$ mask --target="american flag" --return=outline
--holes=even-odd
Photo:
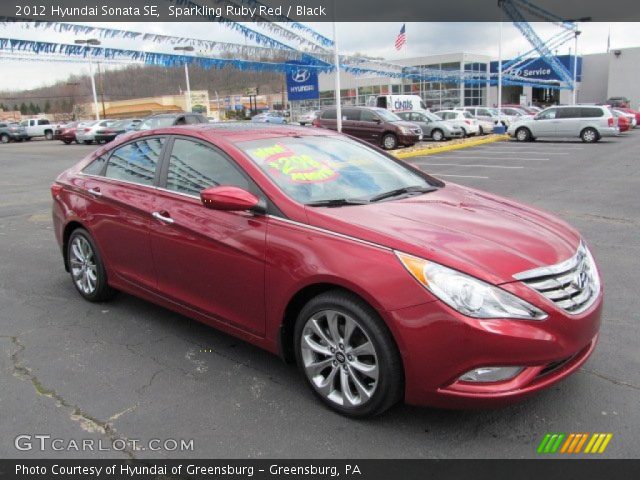
[[[395,43],[395,47],[398,51],[402,49],[402,48],[406,43],[406,33],[405,28],[406,24],[403,24],[403,25],[396,39]]]

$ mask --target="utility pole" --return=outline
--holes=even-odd
[[[98,62],[98,71],[100,87],[100,93],[102,108],[102,114],[104,119],[106,119],[106,114],[104,96],[104,83],[102,71],[100,62]]]
[[[333,30],[334,52],[335,81],[334,86],[335,93],[336,109],[337,131],[341,132],[342,130],[341,97],[340,96],[340,76],[339,53],[338,49],[337,26],[336,17],[337,19],[337,8],[336,1],[334,0],[334,15]]]

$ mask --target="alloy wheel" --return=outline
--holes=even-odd
[[[378,384],[379,368],[379,360],[373,343],[360,324],[351,316],[335,310],[323,310],[310,317],[304,326],[300,339],[301,355],[305,372],[315,390],[321,395],[331,402],[344,407],[356,407],[364,404],[372,398]]]
[[[90,295],[96,291],[98,277],[94,251],[87,239],[79,235],[73,238],[70,248],[70,255],[69,262],[74,283],[79,290],[86,295]]]

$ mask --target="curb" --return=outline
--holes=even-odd
[[[396,157],[402,159],[420,156],[424,156],[433,154],[443,152],[461,149],[501,141],[505,141],[509,139],[509,135],[503,134],[498,135],[492,135],[484,138],[471,140],[463,143],[458,143],[450,145],[445,145],[441,146],[410,151],[400,151],[394,154]]]

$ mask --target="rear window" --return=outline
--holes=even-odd
[[[82,170],[83,173],[89,175],[101,175],[103,171],[106,161],[108,157],[108,154],[106,154],[98,157],[94,160]]]
[[[38,120],[38,125],[48,125],[50,124],[49,120]]]
[[[333,120],[337,119],[336,110],[334,109],[330,109],[332,110],[326,110],[322,112],[321,118],[324,119],[333,119]]]

